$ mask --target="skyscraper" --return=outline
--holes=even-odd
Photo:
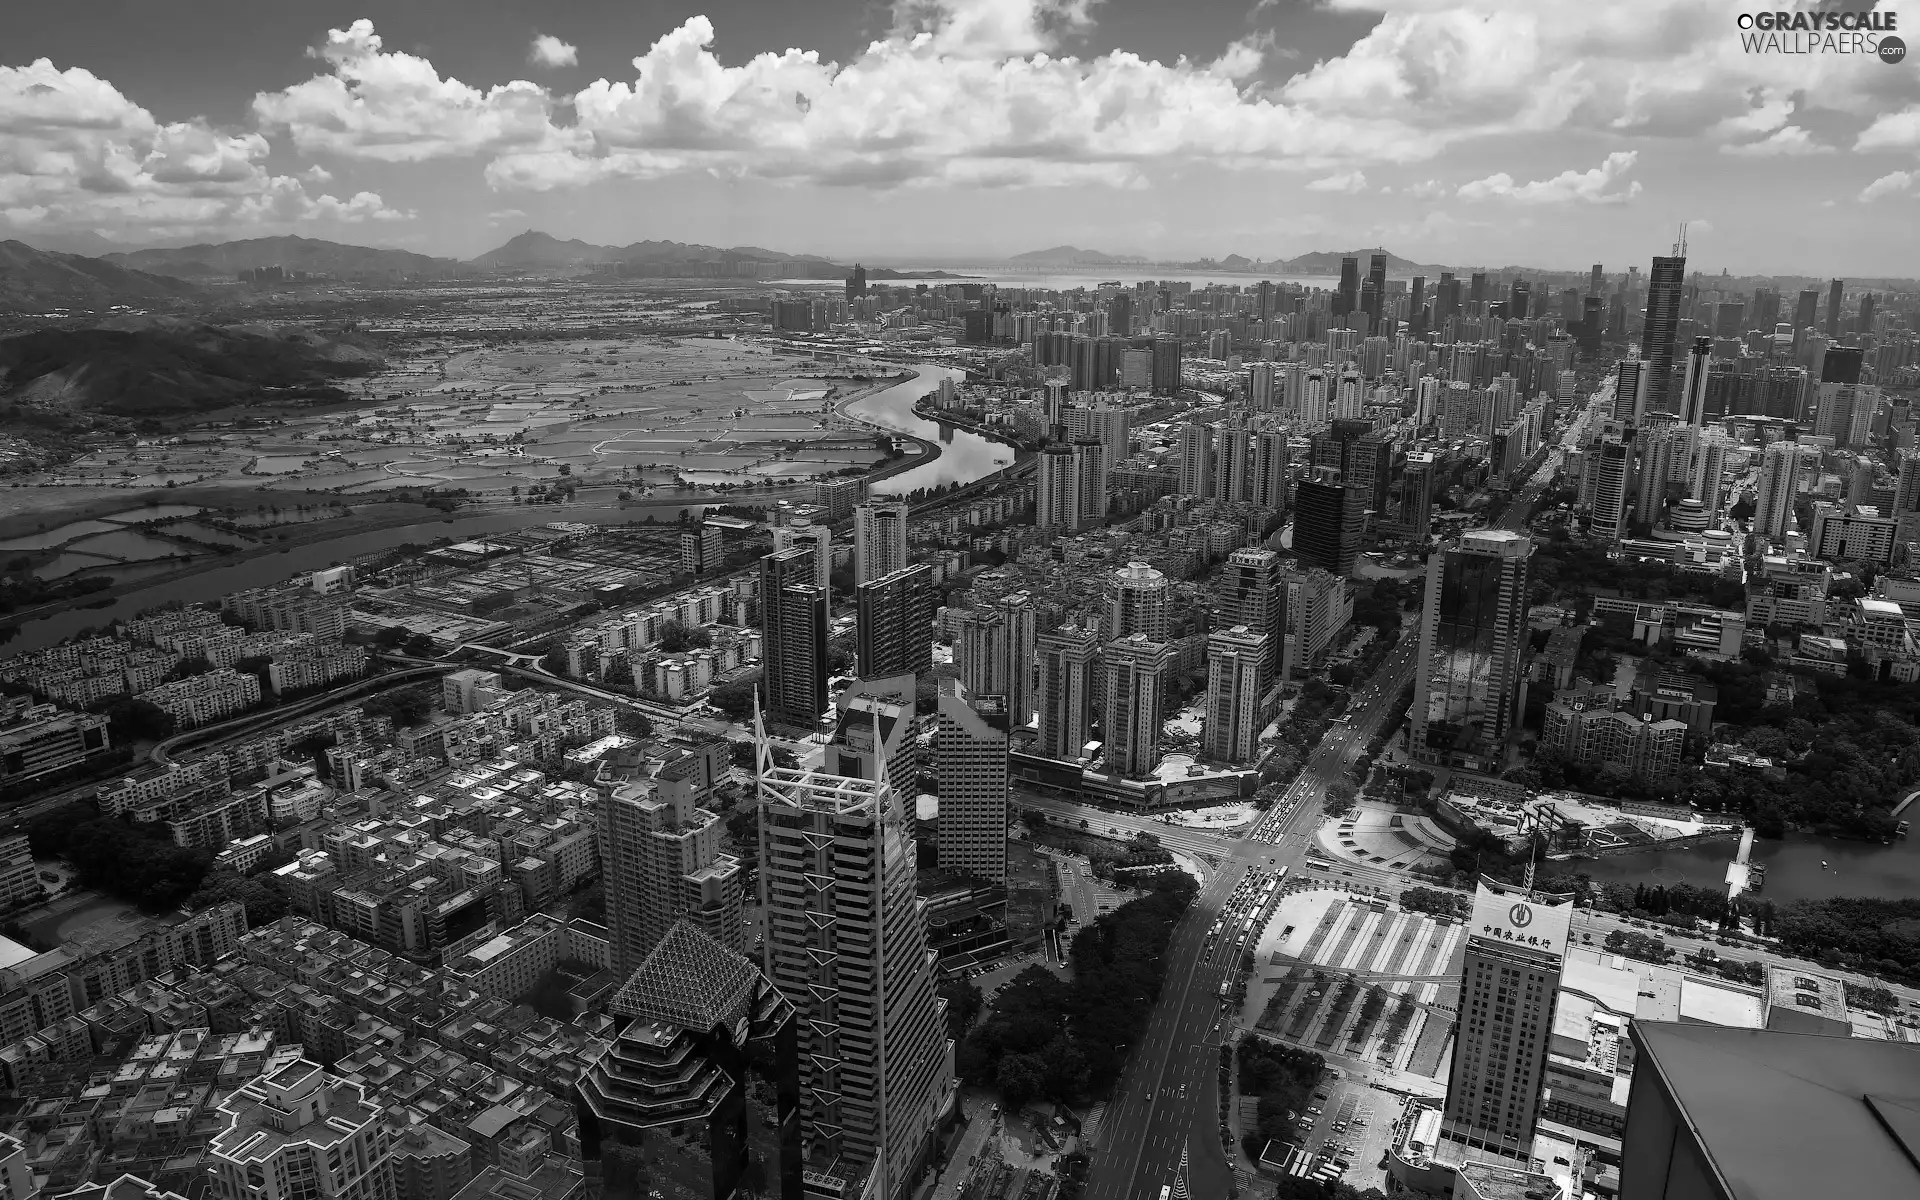
[[[1130,411],[1123,405],[1112,405],[1102,394],[1092,406],[1070,405],[1066,410],[1064,418],[1070,440],[1079,443],[1090,439],[1104,446],[1104,466],[1108,471],[1128,457],[1130,445]]]
[[[1752,518],[1753,532],[1761,536],[1777,540],[1796,528],[1795,503],[1799,490],[1803,461],[1803,447],[1798,442],[1782,440],[1768,444],[1762,456],[1755,511]],[[1817,451],[1812,464],[1817,468]]]
[[[1398,531],[1404,536],[1417,541],[1425,541],[1431,532],[1431,517],[1437,482],[1437,466],[1434,453],[1417,450],[1408,454],[1398,488]]]
[[[1644,423],[1651,409],[1648,402],[1650,389],[1649,376],[1649,364],[1643,359],[1622,359],[1616,365],[1613,411],[1615,419],[1630,427],[1637,427]]]
[[[1679,320],[1684,299],[1686,258],[1678,256],[1652,258],[1642,338],[1642,357],[1648,362],[1647,411],[1672,413],[1677,411],[1675,374]]]
[[[1840,313],[1844,290],[1844,280],[1835,279],[1830,281],[1825,329],[1825,333],[1830,340],[1838,337],[1840,332]]]
[[[815,582],[814,549],[796,547],[770,554],[762,560],[760,598],[762,608],[764,689],[768,718],[777,724],[811,731],[817,727],[826,704],[828,593]]]
[[[1059,759],[1077,759],[1088,741],[1093,690],[1093,665],[1098,653],[1098,634],[1094,628],[1069,623],[1040,635],[1036,638],[1039,673],[1037,694],[1039,735],[1034,750],[1042,756]]]
[[[1110,641],[1125,638],[1139,632],[1155,643],[1168,640],[1170,619],[1168,582],[1164,573],[1144,563],[1132,562],[1110,574],[1106,590],[1107,602],[1106,637]]]
[[[1686,356],[1686,384],[1680,388],[1680,424],[1702,429],[1707,423],[1707,380],[1713,377],[1713,338],[1693,338],[1693,349]]]
[[[1409,745],[1416,761],[1494,773],[1501,768],[1510,732],[1517,727],[1525,684],[1522,669],[1526,649],[1530,540],[1523,535],[1495,528],[1469,532],[1429,559]]]
[[[690,919],[720,944],[738,951],[744,947],[741,918],[745,873],[738,859],[722,851],[723,821],[704,805],[726,770],[725,745],[668,761],[654,776],[622,784],[600,803],[598,839],[607,905],[610,956],[616,973],[628,974],[653,950],[676,920]]]
[[[1208,757],[1227,763],[1251,762],[1258,754],[1258,737],[1266,723],[1265,682],[1269,675],[1267,664],[1272,639],[1241,624],[1210,634],[1207,645],[1209,669],[1205,719],[1203,725],[1203,749]]]
[[[954,661],[968,694],[1002,696],[1014,729],[1025,727],[1031,715],[1031,685],[1036,639],[1036,612],[1029,593],[1021,591],[949,615],[955,627]]]
[[[1587,295],[1598,297],[1604,294],[1604,280],[1603,265],[1597,263],[1592,265],[1588,291]]]
[[[800,1046],[802,1127],[810,1137],[808,1167],[845,1183],[847,1194],[861,1194],[861,1181],[874,1178],[874,1195],[890,1200],[903,1196],[931,1151],[944,1115],[956,1101],[951,1044],[927,942],[925,910],[916,888],[914,814],[888,781],[840,777],[820,770],[777,768],[763,737],[757,746],[761,857],[760,896],[765,916],[764,970],[797,1012]]]
[[[1284,622],[1285,593],[1281,577],[1282,561],[1277,552],[1256,548],[1244,548],[1231,552],[1219,575],[1217,628],[1242,626],[1267,639],[1264,662],[1265,680],[1268,685],[1277,677]]]
[[[1611,438],[1587,449],[1584,469],[1591,474],[1592,484],[1582,483],[1589,510],[1589,533],[1615,547],[1626,536],[1632,515],[1635,496],[1632,477],[1633,445],[1618,438]]]
[[[1180,470],[1179,489],[1181,494],[1198,498],[1209,498],[1213,491],[1214,459],[1214,442],[1212,425],[1190,421],[1181,426],[1177,444]]]
[[[934,760],[940,784],[936,844],[939,867],[997,883],[1005,883],[1008,810],[1008,713],[1004,697],[972,695],[958,681],[942,681],[934,740]]]
[[[856,506],[854,512],[855,554],[855,580],[860,584],[893,573],[908,565],[908,535],[909,507],[906,503],[869,501]]]
[[[1026,728],[1032,717],[1034,700],[1033,691],[1037,629],[1037,610],[1029,592],[1020,591],[1008,594],[988,603],[1000,613],[1005,627],[1006,663],[1002,688],[1010,730]]]
[[[771,1195],[799,1195],[804,1188],[797,1029],[794,1008],[751,961],[683,922],[676,924],[619,989],[608,1006],[625,1024],[576,1085],[582,1158],[597,1165],[600,1189],[606,1200],[644,1200],[668,1194],[693,1200],[723,1200],[742,1195],[741,1182],[751,1174],[765,1180]]]
[[[1220,427],[1214,463],[1212,498],[1227,502],[1241,502],[1248,499],[1250,492],[1248,474],[1250,460],[1249,431],[1242,421],[1230,420]]]
[[[796,547],[811,549],[814,554],[814,583],[825,592],[829,592],[832,563],[832,535],[829,526],[807,524],[799,525],[776,526],[772,530],[773,550],[777,552]]]
[[[1129,777],[1143,776],[1158,766],[1166,678],[1172,667],[1172,647],[1138,632],[1107,643],[1102,654],[1105,677],[1103,723],[1105,764],[1110,771]]]
[[[1369,266],[1366,281],[1371,287],[1371,295],[1369,305],[1366,310],[1370,319],[1369,332],[1377,332],[1385,309],[1387,262],[1387,256],[1383,253],[1370,254]]]
[[[1515,279],[1510,286],[1508,309],[1508,317],[1517,320],[1525,319],[1529,314],[1531,289],[1529,283],[1522,279]]]
[[[1251,499],[1255,505],[1278,512],[1285,510],[1288,500],[1288,473],[1290,454],[1289,435],[1285,428],[1261,429],[1254,437],[1251,485]]]
[[[1493,1147],[1523,1157],[1531,1154],[1554,1027],[1554,1012],[1572,916],[1572,897],[1529,892],[1482,878],[1476,889],[1463,966],[1458,1023],[1443,1117],[1443,1130],[1449,1138]]]
[[[921,563],[860,584],[857,590],[856,645],[856,673],[867,678],[905,674],[923,674],[931,668],[932,625],[939,601],[931,566]]]
[[[1333,315],[1337,318],[1343,318],[1358,309],[1360,282],[1357,256],[1342,256],[1338,288],[1333,300]],[[1336,327],[1342,327],[1337,321]]]
[[[1343,482],[1340,472],[1329,468],[1316,468],[1315,478],[1302,480],[1295,486],[1293,552],[1303,563],[1321,568],[1343,578],[1351,576],[1357,561],[1365,520],[1365,491]]]
[[[1709,529],[1717,528],[1725,506],[1725,476],[1728,457],[1738,446],[1732,439],[1716,428],[1707,432],[1702,438],[1695,454],[1689,495],[1703,506]]]
[[[1353,590],[1348,580],[1317,568],[1300,569],[1291,565],[1283,569],[1282,582],[1286,595],[1283,614],[1285,634],[1281,652],[1281,681],[1293,681],[1323,667],[1333,646],[1351,621],[1353,609]]]
[[[1152,341],[1152,389],[1155,395],[1171,396],[1177,394],[1182,382],[1182,343],[1178,337],[1154,337]]]
[[[1038,468],[1036,487],[1036,528],[1048,532],[1071,532],[1076,529],[1080,507],[1078,465],[1070,445],[1060,440],[1053,440],[1037,454]]]
[[[1817,289],[1803,289],[1798,295],[1793,322],[1794,338],[1796,345],[1805,331],[1816,326],[1819,300],[1819,293]]]
[[[1424,332],[1426,325],[1424,317],[1426,302],[1426,277],[1417,275],[1411,278],[1409,294],[1408,317],[1410,331],[1417,335]]]

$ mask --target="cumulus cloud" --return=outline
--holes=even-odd
[[[536,66],[551,68],[577,66],[578,59],[576,47],[554,36],[537,33],[533,38],[528,53],[529,62]]]
[[[1772,157],[1812,155],[1832,152],[1834,147],[1815,143],[1806,129],[1787,124],[1759,141],[1721,146],[1721,152],[1729,155],[1749,157]]]
[[[1909,194],[1916,190],[1916,185],[1920,185],[1920,171],[1899,170],[1882,176],[1866,186],[1858,195],[1858,202],[1869,203],[1887,196]]]
[[[1857,138],[1854,149],[1862,151],[1920,149],[1920,104],[1914,104],[1900,110],[1879,115]]]
[[[362,18],[345,30],[330,30],[325,42],[309,52],[327,65],[327,72],[279,92],[258,93],[251,111],[268,133],[286,132],[300,151],[395,163],[538,146],[562,136],[549,119],[552,101],[545,89],[526,81],[514,81],[483,91],[439,74],[428,60],[401,52],[386,52],[371,22]]]
[[[1366,190],[1367,182],[1365,174],[1360,171],[1350,171],[1331,175],[1317,179],[1304,185],[1308,191],[1352,194]]]
[[[1405,189],[1408,194],[1416,198],[1425,199],[1432,199],[1442,197],[1446,192],[1446,187],[1437,180],[1430,179],[1410,185]]]
[[[1517,185],[1509,174],[1502,172],[1461,185],[1456,194],[1462,199],[1477,200],[1496,198],[1527,204],[1557,204],[1576,203],[1600,205],[1625,203],[1643,190],[1637,181],[1628,182],[1625,188],[1618,187],[1637,159],[1637,151],[1611,153],[1599,166],[1584,172],[1570,169],[1549,179]]]
[[[220,131],[202,121],[162,123],[108,82],[81,68],[59,69],[44,58],[24,67],[0,67],[0,219],[22,229],[92,229],[110,237],[126,232],[147,236],[313,220],[360,221],[406,219],[371,191],[348,198],[309,195],[301,178],[271,174],[264,165],[271,147],[261,134]]]
[[[1092,27],[1095,0],[893,0],[891,39],[924,47],[939,56],[990,58],[1025,57],[1056,50],[1063,36],[1083,34]]]

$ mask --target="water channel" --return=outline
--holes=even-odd
[[[949,377],[958,385],[964,378],[963,370],[929,365],[917,367],[918,376],[847,404],[845,413],[890,431],[913,436],[938,444],[941,454],[933,461],[872,484],[869,490],[876,494],[899,495],[942,484],[961,484],[975,480],[1013,463],[1013,448],[971,431],[943,425],[913,413],[913,404]]]
[[[1755,840],[1752,860],[1766,868],[1766,880],[1758,896],[1777,901],[1853,896],[1899,899],[1920,898],[1920,843],[1908,838],[1888,846],[1862,841],[1793,836],[1783,840]],[[1699,887],[1724,887],[1726,869],[1737,849],[1737,841],[1730,841],[1668,851],[1649,851],[1566,863],[1564,867],[1602,881],[1671,885],[1684,882]]]
[[[199,604],[236,591],[278,583],[293,575],[325,567],[361,555],[444,538],[466,539],[558,521],[607,524],[640,523],[650,514],[658,521],[675,522],[683,508],[696,518],[705,508],[696,498],[655,498],[622,506],[583,501],[571,504],[527,505],[436,519],[338,537],[210,567],[193,574],[132,591],[96,608],[72,608],[21,623],[15,636],[0,643],[0,653],[25,653],[51,646],[81,631],[167,603]],[[969,431],[944,428],[912,412],[913,403],[947,376],[960,380],[962,371],[929,365],[914,379],[889,387],[849,405],[851,415],[890,430],[939,442],[942,452],[936,460],[892,477],[875,486],[876,493],[897,494],[942,483],[968,483],[1012,462],[1012,448]]]

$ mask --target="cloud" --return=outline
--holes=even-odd
[[[389,208],[377,193],[361,192],[347,199],[309,195],[301,178],[271,174],[264,164],[271,147],[259,133],[223,131],[199,120],[163,124],[108,83],[83,68],[59,69],[43,58],[25,67],[0,67],[0,220],[24,230],[92,229],[105,236],[161,236],[246,226],[283,225],[314,220],[348,222],[407,219],[411,215]],[[306,180],[323,184],[326,179],[307,172]]]
[[[1912,193],[1920,183],[1920,171],[1909,171],[1901,170],[1892,172],[1877,179],[1862,189],[1857,198],[1860,203],[1870,203],[1886,196]]]
[[[1856,138],[1855,149],[1864,151],[1879,150],[1920,149],[1920,104],[1913,104],[1901,110],[1880,115]]]
[[[1510,175],[1502,172],[1462,185],[1456,193],[1460,198],[1471,200],[1500,198],[1526,204],[1555,204],[1578,203],[1598,205],[1621,204],[1640,194],[1642,187],[1637,181],[1630,182],[1623,190],[1616,186],[1637,161],[1637,151],[1611,153],[1599,166],[1585,172],[1570,169],[1550,179],[1516,185]]]
[[[1057,50],[1063,35],[1083,35],[1093,26],[1092,10],[1097,0],[893,0],[890,39],[922,47],[941,57],[1002,59],[1035,55]]]
[[[483,91],[450,78],[442,79],[428,60],[400,52],[386,52],[370,21],[361,19],[345,30],[330,30],[326,42],[309,53],[327,63],[328,72],[282,91],[256,94],[251,111],[264,131],[288,133],[300,152],[391,162],[416,162],[443,157],[509,151],[543,145],[562,136],[549,119],[552,102],[545,89],[527,81],[515,81]]]
[[[489,213],[487,219],[491,222],[504,222],[524,219],[527,215],[523,210],[516,208],[508,208]]]
[[[1430,179],[1407,186],[1406,193],[1416,198],[1427,199],[1438,198],[1446,194],[1446,187],[1437,180]]]
[[[1353,194],[1365,190],[1368,183],[1363,172],[1357,170],[1332,175],[1315,180],[1304,185],[1306,190],[1320,192]]]
[[[532,40],[528,54],[529,62],[535,66],[554,68],[577,66],[577,47],[554,36],[536,33]]]
[[[1810,134],[1800,126],[1786,125],[1760,141],[1720,146],[1721,153],[1734,156],[1753,157],[1776,157],[1813,155],[1833,152],[1834,147],[1813,142]]]

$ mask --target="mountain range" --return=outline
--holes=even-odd
[[[1433,273],[1454,268],[1414,262],[1378,248],[1349,251],[1314,251],[1288,259],[1258,260],[1234,253],[1222,259],[1205,258],[1185,261],[1152,260],[1139,256],[1116,255],[1067,245],[1013,255],[1006,262],[1024,266],[1147,266],[1211,272],[1233,272],[1278,275],[1338,276],[1343,257],[1352,256],[1358,258],[1363,273],[1371,253],[1386,253],[1388,271],[1395,274]]]
[[[104,255],[105,260],[127,268],[186,279],[216,278],[230,281],[240,272],[275,266],[294,271],[328,275],[341,279],[434,277],[454,274],[461,265],[456,259],[432,257],[403,250],[355,246],[295,236],[281,236],[163,249],[145,249]]]
[[[42,409],[91,411],[138,416],[212,408],[268,396],[345,398],[332,380],[368,374],[382,364],[380,352],[352,335],[320,332],[305,326],[215,325],[169,317],[128,316],[108,318],[85,328],[44,328],[0,340],[0,399]]]
[[[106,260],[71,254],[44,252],[15,240],[0,241],[0,310],[43,311],[52,308],[106,308],[115,304],[144,304],[172,301],[197,295],[197,288],[179,279],[128,268]]]

